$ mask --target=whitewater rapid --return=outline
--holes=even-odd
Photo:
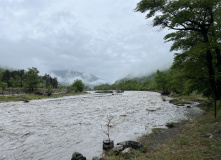
[[[112,114],[114,117],[111,123],[110,138],[116,143],[126,140],[134,140],[143,134],[149,133],[154,128],[164,128],[166,123],[171,122],[175,122],[183,120],[191,119],[202,114],[202,111],[193,104],[191,109],[184,106],[178,106],[168,103],[168,97],[163,97],[158,93],[142,91],[128,91],[121,94],[97,94],[93,91],[86,95],[76,96],[72,96],[54,99],[33,100],[28,103],[20,102],[12,102],[0,103],[0,160],[57,160],[70,159],[73,152],[77,151],[81,153],[85,156],[90,159],[94,156],[100,155],[102,151],[102,141],[108,137],[103,133],[107,119],[107,115]]]

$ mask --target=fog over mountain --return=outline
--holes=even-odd
[[[33,67],[37,68],[42,75],[52,70],[69,70],[72,68],[76,71],[93,74],[112,83],[119,79],[124,77],[131,73],[137,76],[146,74],[171,65],[173,61],[173,53],[169,53],[171,43],[164,43],[163,37],[170,32],[167,29],[159,31],[159,28],[153,28],[150,20],[145,19],[145,15],[134,11],[139,0],[52,0],[0,0],[0,65],[9,67],[26,69]]]
[[[93,87],[101,84],[107,83],[106,81],[99,78],[94,75],[88,73],[84,73],[76,71],[62,70],[53,70],[53,72],[52,70],[50,74],[52,77],[56,77],[58,78],[58,82],[63,85],[71,85],[74,81],[78,79],[78,80],[82,80],[83,83],[87,86]]]

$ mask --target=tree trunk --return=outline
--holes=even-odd
[[[213,65],[213,58],[212,53],[210,49],[209,48],[206,52],[207,67],[209,76],[209,81],[210,85],[213,95],[214,99],[216,100],[220,99],[221,92],[219,92],[218,88],[217,90],[217,85],[215,81],[215,73]],[[204,43],[208,43],[207,44],[209,43],[208,32],[207,30],[203,29],[202,32],[203,37],[204,41]]]
[[[215,116],[214,114],[216,120],[217,114],[216,101],[217,100],[214,100],[214,104],[215,114],[214,112]]]
[[[206,54],[207,60],[207,65],[209,76],[209,82],[211,87],[211,91],[212,89],[214,99],[216,100],[220,99],[220,94],[217,89],[215,81],[215,73],[213,67],[212,61],[213,59],[212,54],[210,50],[207,50]]]

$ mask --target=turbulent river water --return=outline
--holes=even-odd
[[[28,103],[20,102],[14,102],[0,103],[0,160],[63,160],[70,159],[73,152],[77,151],[81,153],[85,156],[90,159],[94,156],[100,155],[102,151],[102,141],[108,137],[102,132],[106,129],[107,115],[112,114],[114,117],[111,123],[110,138],[116,143],[126,140],[134,140],[143,134],[150,132],[154,128],[164,128],[166,123],[192,119],[197,116],[201,115],[202,111],[193,104],[191,109],[184,106],[176,106],[168,102],[169,97],[162,97],[159,93],[149,92],[128,91],[121,94],[98,94],[91,92],[86,95],[65,97],[56,99],[33,100]]]

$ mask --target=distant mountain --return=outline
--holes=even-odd
[[[58,78],[58,82],[63,85],[71,85],[74,81],[78,79],[83,81],[82,82],[87,86],[92,87],[102,84],[107,83],[106,81],[99,78],[91,74],[74,71],[62,70],[54,70],[50,72],[50,74],[52,77],[56,77]]]

